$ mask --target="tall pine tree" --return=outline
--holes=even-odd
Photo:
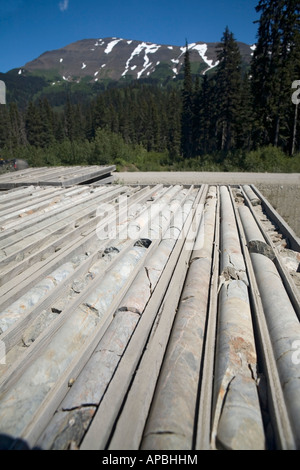
[[[167,146],[169,153],[169,157],[171,162],[177,161],[180,159],[181,141],[181,122],[180,120],[182,103],[181,102],[180,95],[174,90],[172,90],[169,97],[167,104],[167,115],[168,119],[167,132],[166,140],[167,138]]]
[[[207,75],[204,75],[201,88],[198,93],[200,95],[195,97],[195,141],[197,145],[197,155],[203,155],[216,151],[215,132],[216,113],[215,100],[215,93],[216,85],[214,77],[209,79]]]
[[[193,155],[193,126],[194,122],[193,109],[193,83],[192,79],[189,52],[188,45],[186,42],[186,49],[184,61],[184,80],[182,92],[182,104],[181,127],[181,150],[183,158],[191,158]]]
[[[257,45],[253,57],[251,66],[252,84],[252,89],[257,132],[256,141],[263,145],[269,144],[282,147],[286,150],[290,149],[293,138],[293,124],[294,107],[291,98],[291,88],[293,81],[299,78],[300,43],[299,36],[300,18],[299,14],[300,8],[298,0],[260,0],[255,10],[260,14]]]
[[[239,120],[241,99],[242,82],[241,73],[241,57],[238,45],[232,32],[226,27],[222,40],[218,47],[218,57],[219,63],[218,70],[216,74],[215,105],[217,111],[216,122],[216,131],[218,142],[218,146],[219,150],[226,151],[230,150],[235,147],[237,131],[237,125]]]
[[[41,126],[40,115],[38,107],[32,102],[30,102],[26,110],[25,117],[25,126],[28,144],[38,147],[42,146],[41,145],[41,137],[42,133]]]

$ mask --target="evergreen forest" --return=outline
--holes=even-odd
[[[211,171],[300,172],[300,9],[298,0],[260,0],[255,8],[259,14],[256,45],[249,68],[243,66],[237,42],[233,33],[226,27],[217,49],[219,65],[207,75],[196,75],[192,73],[188,47],[186,47],[183,76],[181,80],[165,83],[158,83],[150,80],[136,80],[121,86],[110,86],[99,90],[97,95],[87,100],[83,95],[73,94],[71,87],[66,86],[59,96],[53,97],[45,95],[21,104],[14,102],[0,106],[0,156],[5,159],[20,158],[27,160],[31,166],[63,165],[98,165],[115,164],[119,170],[136,171],[182,170]]]

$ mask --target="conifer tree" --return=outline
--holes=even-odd
[[[172,90],[169,97],[167,105],[167,115],[168,119],[167,134],[167,146],[169,153],[169,157],[171,162],[178,161],[180,157],[181,143],[181,119],[180,121],[182,103],[179,94],[174,90]]]
[[[23,118],[19,111],[16,103],[10,103],[8,107],[9,111],[9,131],[10,129],[9,136],[9,145],[12,147],[26,144],[26,139]]]
[[[216,151],[216,143],[215,141],[216,137],[215,132],[216,112],[215,101],[216,103],[215,95],[216,85],[214,77],[209,79],[207,75],[204,75],[202,86],[200,91],[199,104],[198,134],[199,144],[199,153],[203,155],[212,152]]]
[[[194,122],[193,109],[193,83],[192,79],[189,52],[188,45],[186,42],[186,49],[184,61],[184,79],[182,93],[182,105],[181,128],[181,148],[182,154],[184,158],[191,158],[193,155],[193,126]]]
[[[65,131],[66,135],[71,142],[75,141],[76,135],[76,125],[75,108],[73,104],[72,104],[69,96],[68,95],[67,100],[65,107],[65,113],[64,111],[65,117]]]
[[[7,123],[9,119],[8,118],[7,106],[1,104],[0,107],[0,149],[7,145],[8,141],[8,132]]]
[[[215,101],[215,106],[217,111],[216,122],[216,130],[218,141],[218,148],[223,151],[227,151],[233,148],[235,145],[237,129],[237,123],[239,118],[241,98],[241,57],[238,45],[232,32],[226,27],[221,43],[217,47],[219,64],[216,76]]]
[[[47,99],[45,97],[43,100],[39,100],[38,111],[40,122],[40,135],[39,142],[40,146],[44,148],[50,146],[54,141],[54,116],[53,111]]]
[[[258,131],[257,139],[260,144],[270,144],[283,147],[286,151],[290,146],[290,142],[293,138],[290,122],[294,113],[294,109],[291,99],[291,86],[293,81],[298,79],[300,54],[299,27],[300,29],[299,0],[260,0],[255,10],[260,14],[257,45],[255,49],[251,66],[252,82],[252,89],[254,100],[254,109],[256,117],[256,127]]]
[[[36,105],[31,101],[28,105],[25,116],[25,126],[28,144],[39,147],[41,142],[41,127],[40,116],[39,111]]]
[[[200,125],[201,107],[201,93],[200,80],[198,74],[196,77],[194,89],[193,106],[193,155],[196,156],[201,153],[201,129]]]
[[[62,141],[66,138],[65,131],[64,120],[64,116],[61,112],[61,114],[56,113],[56,116],[54,122],[53,128],[54,136],[55,140],[59,143],[64,142]]]
[[[247,71],[242,78],[242,84],[240,98],[240,108],[236,131],[237,132],[236,143],[236,148],[250,151],[253,145],[253,128],[254,124],[253,113],[253,103],[251,91],[251,86],[250,77]]]

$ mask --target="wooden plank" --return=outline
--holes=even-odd
[[[218,320],[214,377],[213,415],[212,444],[213,448],[237,450],[243,449],[256,450],[264,450],[266,443],[261,408],[258,393],[256,372],[258,365],[248,289],[248,282],[245,263],[240,243],[240,238],[236,223],[236,218],[231,195],[228,189],[222,186],[220,190],[221,200],[220,222],[221,271],[219,293]],[[247,435],[244,431],[246,421],[249,432]]]
[[[280,215],[271,205],[267,200],[256,187],[254,184],[250,186],[257,195],[261,201],[263,207],[267,215],[272,222],[276,224],[280,231],[289,241],[291,249],[296,251],[300,251],[300,240],[291,228]]]
[[[46,397],[22,435],[22,438],[31,445],[35,444],[45,427],[68,391],[70,380],[75,381],[81,371],[85,365],[113,319],[113,315],[117,308],[122,298],[125,294],[144,263],[145,259],[143,256],[133,270],[120,291],[114,296],[113,300],[101,321],[94,331],[67,368],[56,383],[51,391]],[[155,241],[147,250],[146,256],[150,256],[152,250],[155,249]]]
[[[137,241],[125,238],[123,242],[124,246],[123,250],[119,252],[116,256],[111,262],[92,282],[92,287],[87,289],[88,293],[93,286],[97,286],[97,282],[103,279],[105,273],[111,269],[118,262],[119,258],[128,252],[135,243]],[[17,375],[16,371],[20,369],[20,364],[27,360],[25,354],[23,359],[22,357],[11,369],[1,380],[1,384],[5,383],[9,380],[9,376],[15,372],[15,376]],[[53,328],[57,329],[56,324],[65,323],[66,319],[72,312],[79,301],[75,299],[75,304],[72,303],[71,312],[70,312],[69,308],[63,312],[54,324]],[[40,339],[38,339],[32,346],[29,350],[35,349],[39,343]],[[142,190],[143,198],[148,198],[147,191],[145,195],[145,190]],[[151,250],[149,250],[149,254],[151,252],[157,242],[156,240],[152,245]],[[79,297],[80,300],[83,295],[88,295],[84,291]],[[32,355],[31,351],[27,351],[30,358]],[[108,244],[112,244],[112,240],[108,240]],[[150,194],[153,194],[153,189],[150,190]],[[141,231],[141,236],[143,236],[143,231]],[[147,230],[147,226],[146,226],[144,231]],[[155,191],[158,188],[154,188]],[[106,224],[107,220],[104,221]],[[126,211],[126,208],[123,209]],[[146,208],[145,213],[147,209]],[[43,335],[40,336],[43,337]]]
[[[11,281],[6,282],[0,289],[1,308],[5,308],[12,302],[16,295],[22,295],[37,282],[38,282],[46,275],[57,268],[60,264],[65,262],[79,250],[86,251],[93,249],[95,241],[99,240],[94,228],[90,228],[90,233],[86,233],[84,237],[80,236],[59,251],[54,253],[47,258],[36,263],[28,269],[24,270],[18,277],[14,277]],[[141,204],[162,188],[162,185],[158,185],[153,188],[146,187],[130,195],[127,200],[129,209],[133,204]],[[109,219],[104,222],[109,222]]]
[[[75,189],[67,189],[61,190],[59,187],[54,189],[58,191],[58,195],[63,190],[64,196],[60,201],[54,198],[53,200],[55,204],[47,206],[40,211],[37,211],[28,217],[15,217],[10,221],[5,222],[2,227],[4,230],[0,234],[1,245],[5,244],[5,239],[17,233],[22,230],[27,228],[46,219],[49,219],[59,213],[69,209],[76,205],[80,199],[86,193],[87,196],[91,189],[84,186],[80,187],[76,186]],[[100,195],[102,187],[99,191],[98,196]]]
[[[146,258],[143,267],[135,278],[118,307],[108,331],[104,335],[91,358],[86,364],[83,372],[79,379],[72,388],[71,395],[67,395],[60,408],[68,408],[65,412],[59,411],[59,418],[57,413],[45,431],[46,439],[46,446],[49,445],[49,436],[56,441],[58,437],[53,436],[53,426],[56,427],[57,418],[66,420],[66,425],[63,432],[59,437],[60,447],[69,445],[65,441],[65,434],[68,434],[68,409],[75,409],[71,413],[75,420],[80,419],[82,410],[85,409],[85,404],[80,400],[85,400],[84,395],[89,394],[88,403],[99,402],[102,395],[101,390],[105,391],[106,385],[110,380],[120,359],[121,349],[124,351],[127,346],[124,342],[126,340],[126,336],[120,328],[124,328],[125,332],[133,327],[133,316],[136,324],[150,298],[158,280],[167,262],[169,254],[172,250],[175,241],[166,239],[158,243],[154,250],[153,255]],[[157,240],[157,234],[161,232],[154,227],[160,225],[160,218],[165,226],[161,228],[162,234],[169,229],[170,223],[173,224],[172,219],[166,220],[163,215],[170,211],[167,206],[161,217],[158,215],[156,218],[157,222],[153,221],[151,233]],[[106,348],[103,352],[105,358],[107,349],[111,358],[112,350],[117,347],[118,353],[114,361],[110,360],[108,369],[102,362],[98,363],[99,359],[99,351],[102,347]],[[170,200],[170,208],[173,204],[173,201],[180,202],[182,206],[188,199],[191,191],[181,191],[175,195],[175,199]],[[37,445],[43,445],[43,436]],[[115,347],[111,342],[111,338],[115,338]],[[97,370],[93,372],[95,361],[97,364]],[[82,434],[84,431],[78,428],[78,434]],[[140,313],[135,312],[138,308]],[[91,377],[87,375],[90,371]],[[92,400],[91,393],[94,397]],[[117,328],[118,332],[114,330]]]
[[[0,178],[0,189],[9,189],[21,186],[37,185],[44,186],[46,185],[51,186],[70,186],[75,184],[79,184],[100,178],[105,176],[110,177],[112,172],[116,170],[115,164],[108,166],[91,166],[83,167],[79,166],[71,167],[46,167],[33,169],[29,168],[23,171],[7,173]]]
[[[1,285],[16,276],[26,269],[42,259],[43,257],[47,257],[56,251],[60,250],[78,237],[84,238],[84,232],[89,230],[96,226],[101,220],[101,216],[95,217],[85,222],[80,226],[71,230],[64,234],[64,227],[58,231],[54,241],[49,238],[49,243],[45,244],[43,240],[41,240],[41,248],[37,242],[34,246],[35,248],[39,248],[34,254],[26,254],[27,247],[24,248],[25,252],[25,256],[23,260],[14,264],[3,267],[3,276],[0,280]],[[4,259],[0,264],[5,265],[9,262],[8,261]],[[17,254],[13,254],[12,258],[18,259]]]
[[[142,353],[147,342],[148,337],[166,293],[166,289],[169,283],[178,261],[179,256],[182,252],[185,241],[185,237],[179,237],[176,243],[166,266],[136,328],[136,330],[120,362],[120,365],[116,371],[100,404],[96,414],[88,431],[81,445],[81,450],[103,449],[107,446],[111,432],[134,374]],[[192,221],[193,211],[191,211],[183,227],[183,233],[187,233]],[[200,192],[194,203],[194,212],[198,201],[202,192]]]
[[[40,228],[37,224],[32,225],[32,231],[28,234],[23,231],[24,236],[19,240],[14,243],[7,244],[3,243],[3,251],[6,256],[2,256],[0,260],[0,266],[4,269],[14,261],[20,259],[24,259],[48,244],[48,241],[54,240],[58,240],[60,236],[67,232],[69,233],[79,229],[83,230],[90,225],[95,225],[100,220],[97,214],[100,204],[110,201],[114,197],[120,194],[119,188],[115,188],[114,190],[106,195],[100,194],[90,198],[85,198],[80,202],[81,211],[75,206],[64,211],[59,212],[54,218],[46,218],[46,224],[41,223]],[[38,227],[40,230],[36,230]]]
[[[275,435],[275,440],[279,449],[286,450],[296,449],[296,447],[289,416],[284,398],[271,340],[260,293],[247,244],[246,237],[238,210],[235,206],[235,211],[237,224],[241,239],[241,244],[247,269],[249,280],[249,291],[252,307],[252,312],[256,337],[259,346],[260,360],[266,379],[266,385],[268,393],[268,398],[270,414],[270,419],[272,423]]]
[[[219,192],[217,192],[217,201],[215,217],[215,230],[212,254],[212,269],[210,293],[206,334],[204,357],[199,386],[199,398],[198,415],[196,421],[195,450],[211,450],[212,411],[213,381],[215,355],[216,334],[217,320],[218,296],[219,267],[220,259],[219,253],[220,247],[220,225],[219,223],[220,213]]]
[[[275,256],[274,262],[293,306],[300,321],[300,296],[299,289],[297,289],[282,259],[282,256],[276,245],[273,242],[272,238],[266,230],[264,230],[263,224],[259,219],[258,215],[246,195],[245,199],[247,202],[247,206],[255,220],[257,225],[261,231],[265,240],[272,249]],[[268,216],[273,224],[277,225],[280,231],[288,240],[291,245],[291,249],[295,250],[296,252],[300,252],[300,241],[294,233],[281,217],[263,197],[254,186],[258,194],[262,199],[262,204]]]
[[[91,245],[95,251],[71,274],[63,281],[60,285],[56,286],[55,290],[42,298],[33,308],[26,312],[24,310],[24,315],[6,332],[1,337],[2,341],[4,341],[7,351],[21,339],[24,330],[28,325],[31,322],[36,318],[39,313],[50,306],[52,301],[54,301],[61,293],[61,291],[66,289],[73,279],[80,276],[85,270],[86,272],[91,268],[93,264],[99,257],[99,250],[105,248],[113,243],[114,245],[114,240],[105,240],[96,244],[90,240]],[[129,240],[122,245],[117,245],[120,251],[130,245],[132,245],[132,241]],[[78,248],[82,253],[87,249],[80,244]],[[70,253],[67,257],[65,253],[64,258],[65,262],[71,258]],[[92,238],[96,237],[95,233],[92,233]],[[50,275],[48,265],[47,274]],[[72,249],[73,255],[75,254],[74,248]],[[143,189],[142,194],[146,193]],[[60,266],[64,265],[60,262]]]
[[[11,372],[10,377],[8,377],[3,380],[2,387],[3,393],[6,393],[16,382],[18,375],[22,379],[21,375],[27,371],[28,373],[28,365],[41,356],[41,348],[43,348],[53,340],[53,331],[58,331],[57,324],[60,319],[57,319],[50,330],[52,330],[51,336],[49,330],[45,332],[43,344],[41,345],[42,339],[38,339],[30,349],[28,353],[27,360],[24,359],[22,367],[21,364],[16,364],[15,370]],[[58,382],[57,387],[53,393],[47,394],[46,401],[49,400],[49,409],[47,403],[38,408],[36,416],[39,416],[34,420],[33,429],[40,426],[43,420],[42,416],[48,416],[50,409],[53,414],[54,410],[53,407],[57,406],[58,402],[57,401],[60,397],[60,392],[57,390],[63,390],[65,385],[65,374],[63,374],[62,383]],[[159,239],[153,241],[148,249],[137,247],[132,249],[131,251],[145,249],[148,257],[159,241]],[[125,280],[126,284],[132,282],[132,277],[134,278],[140,269],[140,263],[139,261],[130,276],[131,280],[126,278]],[[94,348],[96,340],[86,342],[86,346],[91,353]],[[112,311],[110,310],[117,300],[118,300],[119,294],[114,297],[109,309],[110,315],[110,320],[112,317]],[[28,436],[26,430],[24,438],[26,434],[26,439],[31,439],[35,432],[31,428],[29,424],[30,431]],[[91,293],[96,289],[99,282],[99,276],[92,283],[95,289],[88,291]],[[75,373],[78,366],[78,359],[74,359],[75,363],[71,366]],[[106,312],[101,322],[102,327],[106,321],[108,313]],[[80,354],[79,357],[80,364],[83,364],[85,355]],[[95,331],[91,336],[99,334],[100,323],[98,328]],[[122,258],[118,261],[123,264],[124,253],[123,255],[115,258]],[[111,265],[107,273],[108,277],[112,271]],[[63,315],[65,324],[66,321],[66,314],[64,311]],[[117,264],[115,267],[116,272],[119,272]],[[130,243],[135,245],[135,239]],[[102,279],[105,273],[101,273],[101,277]],[[104,283],[109,281],[104,278]],[[146,226],[144,231],[147,231],[148,227]],[[72,313],[74,310],[74,304],[72,307]],[[97,335],[97,342],[100,339]],[[130,246],[128,248],[128,254],[130,254],[129,250]],[[143,236],[143,230],[140,235]],[[71,319],[71,321],[74,317],[74,313]],[[105,323],[105,328],[108,326]],[[101,329],[101,335],[103,332]]]

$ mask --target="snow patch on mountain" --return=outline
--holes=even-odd
[[[216,61],[214,65],[213,62],[213,60],[207,58],[206,53],[208,48],[207,44],[203,43],[203,44],[192,43],[187,45],[189,50],[194,50],[198,52],[200,56],[203,60],[208,66],[208,67],[203,73],[203,75],[209,70],[215,67],[219,64],[219,61]]]
[[[106,48],[104,52],[107,54],[109,54],[118,42],[122,41],[124,39],[114,39],[114,40],[108,43]]]
[[[189,49],[194,50],[196,50],[204,61],[209,67],[212,67],[213,63],[213,61],[208,59],[206,55],[207,49],[207,44],[198,44],[198,45],[194,43],[189,46]]]
[[[251,56],[255,55],[254,54],[255,49],[256,51],[257,46],[258,45],[254,44],[250,46],[250,48],[252,52],[251,51]]]
[[[144,72],[152,65],[148,56],[149,54],[153,54],[158,51],[158,50],[161,46],[156,44],[141,42],[143,43],[138,44],[131,54],[125,65],[125,69],[122,74],[123,78],[126,75],[129,69],[133,70],[131,65],[130,64],[134,57],[139,55],[144,52],[144,59],[143,68],[138,72],[137,76],[138,80]]]
[[[97,47],[99,46],[103,46],[105,43],[102,39],[98,39],[94,45]]]
[[[119,79],[131,74],[133,78],[138,79],[148,76],[156,70],[157,66],[161,67],[161,75],[176,78],[181,72],[187,47],[192,54],[191,60],[201,65],[203,74],[217,66],[218,62],[214,43],[195,42],[182,46],[165,45],[113,37],[103,38],[78,41],[78,46],[73,44],[59,50],[45,53],[42,66],[45,70],[57,67],[57,63],[63,75],[63,80],[69,81],[94,74],[94,80],[103,78]],[[242,44],[241,49],[247,64],[256,47],[255,43],[246,47]],[[26,64],[25,70],[34,70],[41,68],[40,61],[36,60]],[[106,67],[106,73],[104,73],[104,67]]]

